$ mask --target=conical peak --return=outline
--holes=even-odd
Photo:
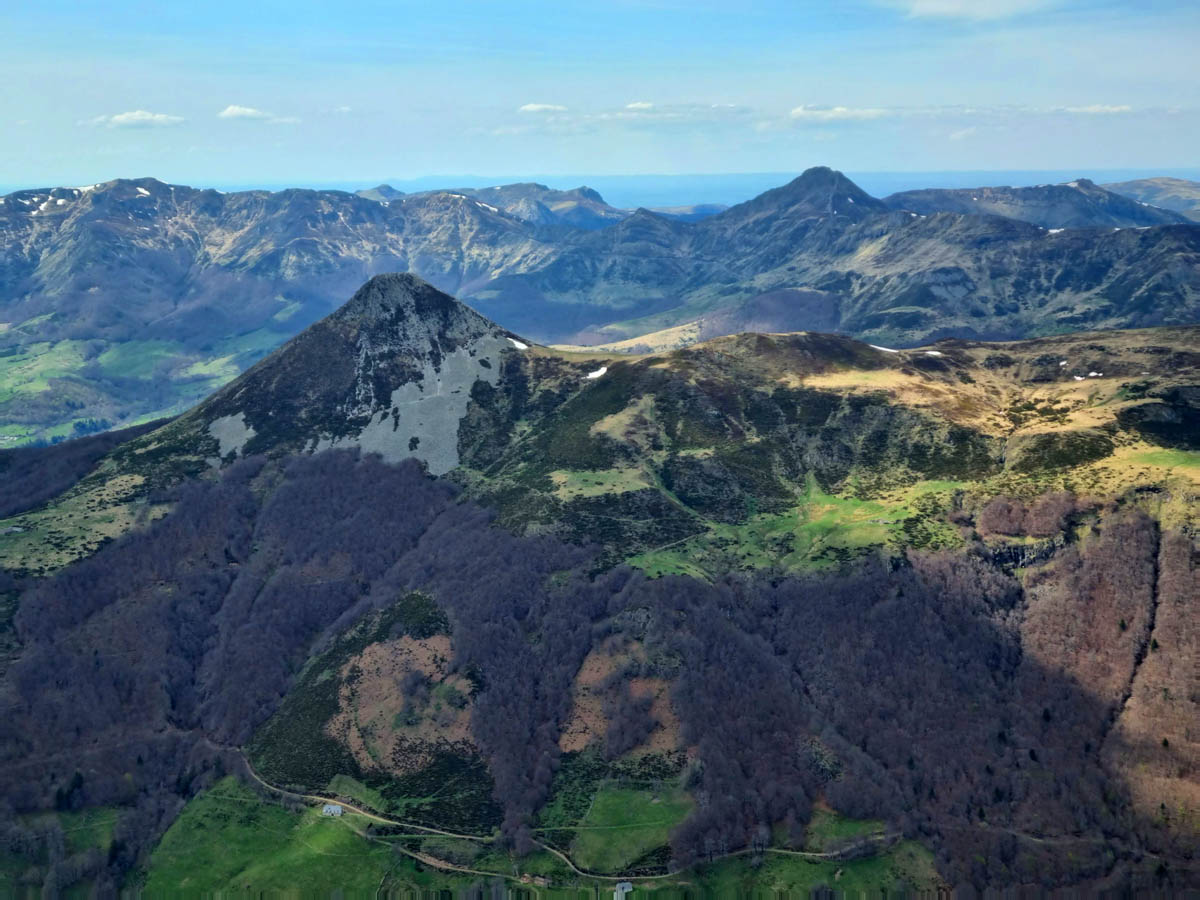
[[[410,273],[389,273],[373,276],[332,316],[338,321],[364,323],[393,321],[399,316],[414,316],[422,318],[456,308],[467,309],[459,301],[439,290],[421,278]]]
[[[881,205],[879,201],[867,194],[852,181],[839,171],[824,166],[809,168],[782,189],[798,199],[802,198],[812,203],[828,203],[839,197],[845,197],[867,206]]]

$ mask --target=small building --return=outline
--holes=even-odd
[[[631,882],[627,881],[623,881],[617,883],[614,889],[613,900],[624,900],[625,896],[633,891],[633,886]]]
[[[322,816],[333,817],[340,817],[343,813],[343,808],[341,805],[328,803],[323,806],[321,813]]]

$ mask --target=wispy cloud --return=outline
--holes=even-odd
[[[521,113],[533,114],[544,113],[553,113],[568,112],[567,107],[555,104],[539,103],[528,103],[519,107],[517,111]]]
[[[229,105],[217,114],[219,118],[230,119],[244,119],[265,120],[271,118],[270,114],[264,111],[250,107],[238,105]]]
[[[217,114],[217,118],[260,121],[272,124],[296,124],[300,122],[299,118],[291,116],[278,116],[266,111],[246,106],[231,104]]]
[[[951,132],[948,137],[952,141],[961,141],[969,138],[975,135],[978,130],[975,126],[971,126]]]
[[[183,117],[147,111],[139,109],[111,115],[102,115],[89,120],[87,124],[111,128],[149,128],[179,125],[185,121]]]
[[[881,108],[856,108],[841,106],[826,107],[801,105],[791,110],[790,117],[796,120],[823,123],[838,121],[862,121],[878,119],[897,114],[897,110],[892,110]]]
[[[753,114],[751,107],[731,104],[692,103],[658,104],[645,101],[633,101],[622,106],[583,111],[552,104],[528,104],[520,108],[518,112],[540,114],[524,116],[521,122],[507,122],[481,132],[496,136],[507,136],[537,134],[558,135],[575,135],[597,133],[602,129],[620,127],[643,129],[668,128],[705,128],[743,119]]]
[[[881,5],[900,10],[915,18],[939,18],[981,20],[994,20],[1010,18],[1037,12],[1059,5],[1058,0],[875,0]]]
[[[1063,111],[1067,113],[1081,115],[1116,115],[1129,113],[1133,112],[1133,107],[1126,105],[1113,105],[1093,104],[1085,106],[1064,107]]]
[[[804,105],[794,108],[790,113],[790,120],[804,124],[835,124],[843,122],[866,122],[884,119],[918,119],[959,120],[963,126],[962,132],[975,121],[997,122],[1021,118],[1070,115],[1091,116],[1122,115],[1136,112],[1133,106],[1098,104],[1075,106],[1035,106],[1015,105],[984,105],[972,106],[958,105],[936,106],[860,107]]]

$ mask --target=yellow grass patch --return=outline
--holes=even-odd
[[[50,505],[0,521],[0,565],[11,569],[54,570],[93,553],[104,541],[116,538],[136,527],[143,526],[166,514],[170,507],[165,504],[152,504],[131,499],[145,479],[142,475],[126,474],[103,480],[89,481],[85,487],[78,487]]]
[[[611,469],[591,471],[557,470],[550,472],[549,476],[555,485],[555,495],[564,500],[568,500],[580,497],[591,497],[640,490],[651,487],[644,474],[638,469]]]

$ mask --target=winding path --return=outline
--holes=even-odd
[[[265,780],[253,768],[244,753],[239,752],[246,771],[252,779],[268,791],[286,797],[311,803],[326,803],[333,802],[373,822],[410,829],[417,832],[454,838],[487,844],[492,843],[493,837],[459,833],[389,818],[356,804],[333,796],[298,792],[279,787]],[[903,836],[898,832],[885,832],[866,836],[861,840],[839,850],[823,852],[790,850],[782,848],[745,848],[715,857],[710,861],[760,852],[785,855],[814,860],[836,861],[857,854],[867,846],[876,846],[878,850],[890,846]],[[596,880],[611,882],[630,880],[647,881],[678,877],[678,873],[667,873],[643,875],[595,873],[581,868],[564,852],[535,838],[532,843],[556,857],[576,875]],[[396,847],[403,853],[432,867],[448,871],[514,880],[514,876],[496,872],[486,872],[463,867],[402,847]],[[370,836],[377,841],[382,838]]]

